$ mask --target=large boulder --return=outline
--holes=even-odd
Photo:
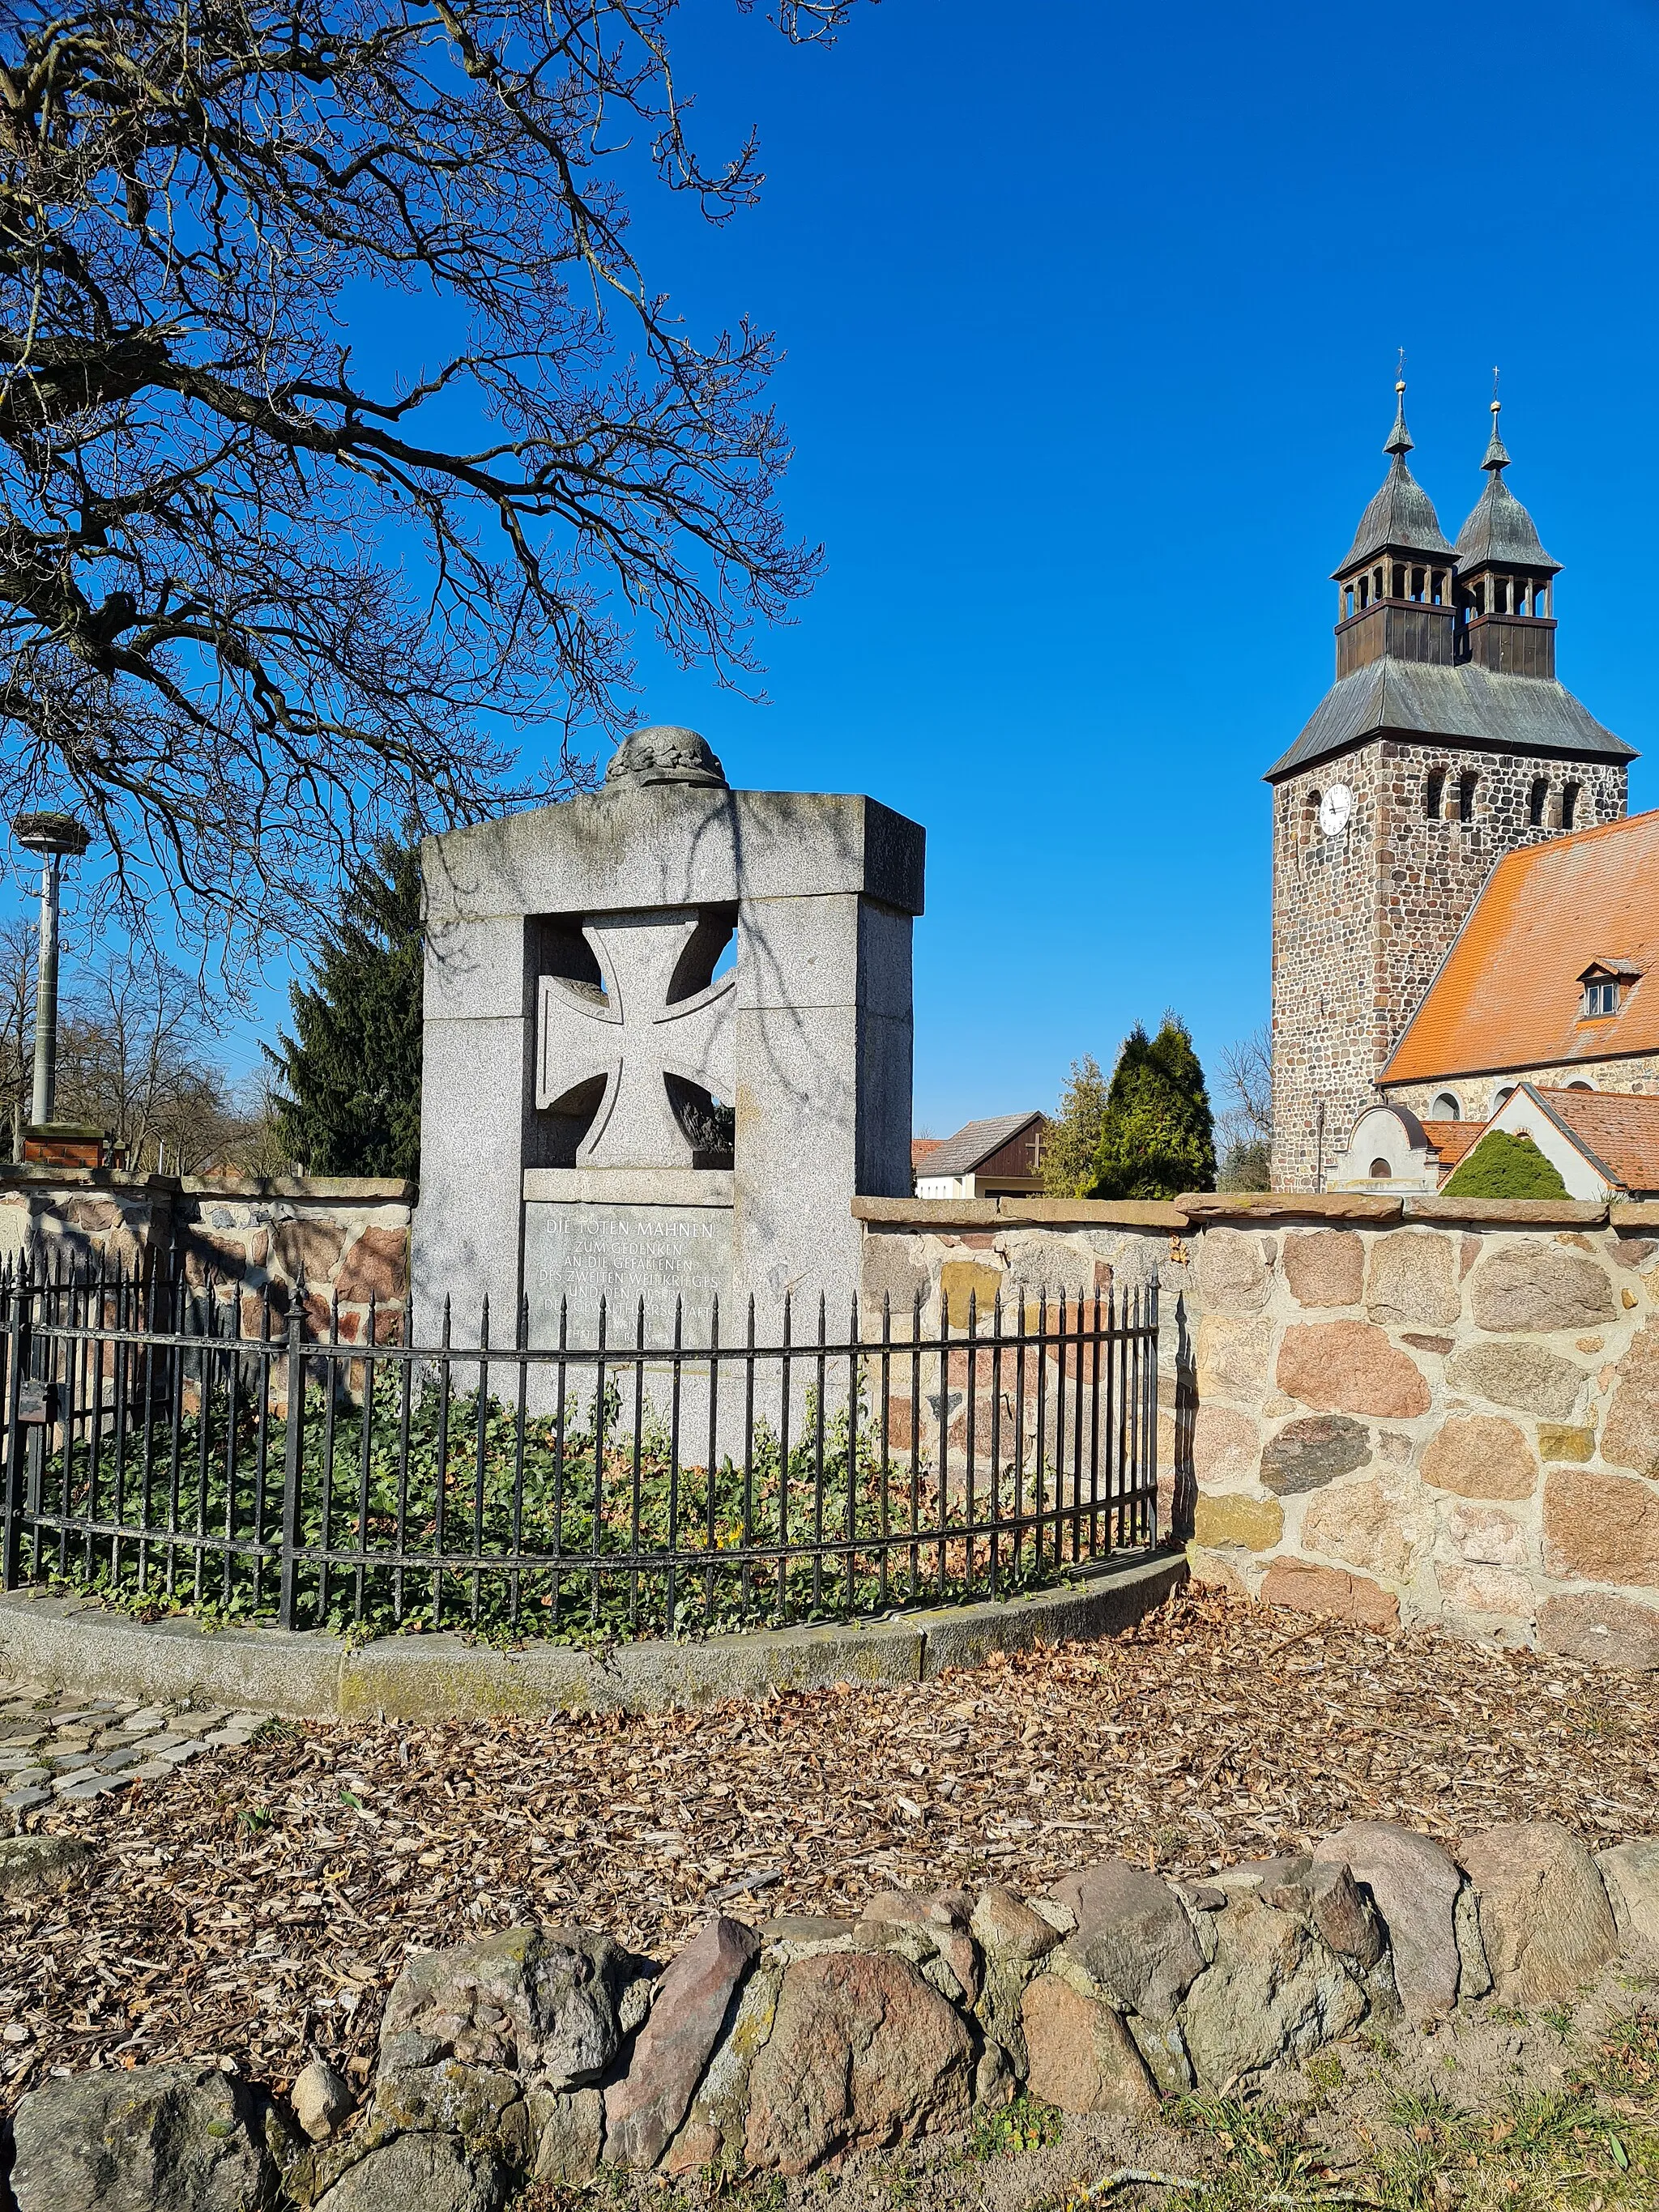
[[[931,1896],[901,1891],[878,1892],[866,1903],[855,1928],[854,1946],[861,1949],[893,1949],[921,1968],[925,1978],[950,2000],[971,2008],[978,2000],[981,1979],[979,1954],[969,1928],[973,1903],[966,1892],[947,1892]]]
[[[600,2075],[644,2014],[649,1997],[648,1969],[605,1935],[572,1928],[521,1928],[421,1955],[406,1966],[392,1989],[380,2028],[380,2074],[432,2067],[451,2057],[467,2066],[509,2069],[530,2086],[556,2091],[573,2088]]]
[[[1575,1996],[1614,1955],[1618,1942],[1613,1913],[1595,1863],[1579,1838],[1560,1822],[1547,1820],[1501,1825],[1464,1843],[1461,1856],[1479,1898],[1480,1934],[1498,1998],[1523,2007]]]
[[[299,2143],[264,2093],[216,2069],[170,2065],[81,2074],[49,2081],[21,2100],[14,2114],[11,2189],[17,2212],[271,2212],[281,2197],[283,2172]]]
[[[1426,1379],[1407,1353],[1395,1347],[1382,1328],[1355,1321],[1291,1324],[1284,1330],[1275,1375],[1280,1390],[1317,1411],[1397,1419],[1413,1418],[1430,1411],[1431,1396]]]
[[[489,2155],[468,2154],[446,2135],[406,2135],[371,2151],[352,2166],[317,2202],[313,2212],[497,2212],[505,2197],[505,2178],[498,2163]]]
[[[1288,2057],[1298,2058],[1354,2030],[1368,2012],[1367,1995],[1339,1957],[1300,1913],[1268,1904],[1261,1893],[1244,1889],[1234,1894],[1223,1911],[1212,1917],[1217,1954],[1187,1994],[1182,2016],[1187,2047],[1200,2083],[1218,2091]]]
[[[1649,1837],[1624,1844],[1596,1854],[1596,1862],[1607,1894],[1621,1947],[1633,1955],[1659,1962],[1659,1838]]]
[[[640,2167],[653,2166],[685,2115],[742,1980],[759,1950],[759,1940],[751,1928],[719,1915],[704,1925],[667,1966],[656,1987],[651,2012],[635,2039],[625,2075],[605,2090],[605,2159],[609,2163]]]
[[[1540,1345],[1526,1339],[1469,1343],[1447,1360],[1447,1384],[1458,1391],[1560,1423],[1571,1419],[1586,1379],[1584,1369]]]
[[[1168,2021],[1205,1964],[1190,1920],[1178,1897],[1157,1875],[1113,1859],[1061,1881],[1053,1897],[1076,1915],[1077,1929],[1063,1946],[1062,1958],[1077,1965],[1121,2006],[1156,2021]]]
[[[1543,1559],[1546,1573],[1564,1579],[1576,1577],[1626,1586],[1659,1587],[1659,1495],[1647,1481],[1580,1467],[1556,1467],[1546,1477],[1543,1501]]]
[[[1448,1419],[1429,1443],[1421,1466],[1422,1480],[1432,1487],[1468,1498],[1515,1500],[1530,1496],[1537,1486],[1539,1468],[1531,1447],[1517,1425],[1498,1415],[1470,1415]]]
[[[1262,1453],[1261,1479],[1265,1487],[1279,1496],[1290,1496],[1314,1490],[1369,1463],[1371,1457],[1370,1431],[1365,1424],[1346,1415],[1314,1416],[1291,1421],[1270,1441]]]
[[[1029,1972],[1062,1942],[1062,1932],[1001,1884],[991,1884],[982,1893],[972,1909],[969,1930],[986,1954],[988,1962],[1014,1966]]]
[[[1151,2075],[1127,2029],[1111,2006],[1083,1995],[1055,1972],[1040,1974],[1024,1990],[1021,2002],[1021,2022],[1030,2063],[1025,2084],[1032,2094],[1070,2114],[1102,2113],[1129,2119],[1154,2118],[1159,2103]]]
[[[738,2168],[744,2160],[749,2080],[757,2057],[769,2040],[775,2025],[785,1964],[769,1963],[763,1949],[762,1964],[750,1973],[733,2017],[723,2033],[695,2094],[690,2113],[666,2151],[661,2164],[665,2172],[676,2174],[712,2167]],[[807,1954],[817,1957],[847,1955],[845,1950],[817,1950]]]
[[[1460,1969],[1454,1914],[1462,1877],[1449,1855],[1428,1838],[1393,1822],[1355,1822],[1339,1829],[1319,1846],[1317,1857],[1346,1863],[1356,1880],[1369,1888],[1389,1932],[1397,1990],[1407,2011],[1417,2015],[1449,2011],[1457,2000]]]
[[[498,2069],[471,2066],[450,2057],[430,2066],[382,2070],[377,2080],[368,2125],[371,2140],[380,2141],[400,2133],[440,2133],[459,2137],[469,2149],[504,2154],[514,2166],[526,2163],[530,2154],[529,2124],[521,2085],[514,2075]]]
[[[1377,1237],[1371,1248],[1365,1291],[1366,1309],[1372,1322],[1389,1327],[1447,1327],[1458,1320],[1461,1310],[1458,1243],[1443,1231],[1407,1228]]]
[[[801,2175],[838,2153],[885,2145],[964,2124],[971,2100],[974,2044],[964,2020],[909,1962],[891,1951],[826,1954],[797,1962],[785,1970],[772,2029],[750,2073],[745,2152],[750,2166]]]
[[[1285,1273],[1292,1296],[1302,1307],[1342,1307],[1357,1305],[1360,1299],[1364,1270],[1364,1248],[1362,1237],[1353,1231],[1322,1230],[1288,1235],[1282,1251]]]
[[[1588,1330],[1616,1318],[1610,1282],[1603,1268],[1587,1254],[1571,1245],[1541,1238],[1523,1238],[1492,1251],[1479,1261],[1469,1281],[1473,1314],[1477,1325],[1490,1333]]]
[[[531,2091],[526,2101],[533,2155],[531,2177],[534,2181],[569,2185],[586,2184],[595,2177],[600,2160],[605,2127],[604,2098],[599,2089],[590,2087],[572,2092]]]
[[[1540,1648],[1607,1668],[1640,1671],[1659,1670],[1659,1609],[1606,1591],[1551,1596],[1538,1611],[1538,1632]]]

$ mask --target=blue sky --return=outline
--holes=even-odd
[[[1511,483],[1559,561],[1560,673],[1597,715],[1639,748],[1632,807],[1659,800],[1659,574],[1652,540],[1659,9],[1619,1],[1575,11],[1519,0],[1498,15],[1386,14],[1298,3],[1259,9],[898,0],[857,14],[833,51],[793,50],[726,0],[687,0],[678,58],[711,147],[758,125],[769,181],[761,207],[718,233],[647,208],[639,239],[650,272],[703,329],[744,314],[777,329],[788,353],[775,392],[797,448],[786,495],[792,529],[826,546],[827,573],[794,623],[766,641],[766,703],[751,703],[642,652],[641,717],[702,729],[737,784],[866,791],[925,823],[929,911],[916,930],[916,1126],[944,1133],[970,1116],[1053,1103],[1076,1054],[1110,1059],[1127,1027],[1177,1006],[1206,1056],[1266,1018],[1269,827],[1262,774],[1331,681],[1332,567],[1382,472],[1396,347],[1406,345],[1414,466],[1452,534],[1479,494],[1492,364],[1502,364]],[[228,1054],[244,1066],[283,995],[274,971]]]

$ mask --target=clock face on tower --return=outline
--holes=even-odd
[[[1352,793],[1346,785],[1337,784],[1330,787],[1322,796],[1319,810],[1320,828],[1327,837],[1334,837],[1341,834],[1349,823],[1352,806]]]

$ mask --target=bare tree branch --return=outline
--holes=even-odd
[[[581,776],[571,732],[624,718],[632,623],[643,617],[673,657],[738,681],[752,665],[752,633],[811,586],[817,556],[786,538],[776,501],[787,441],[763,397],[775,349],[748,325],[697,341],[648,281],[630,247],[628,189],[654,178],[720,222],[754,200],[763,179],[753,139],[712,165],[691,144],[666,39],[677,0],[27,0],[0,28],[0,804],[75,803],[108,844],[135,922],[156,871],[200,924],[300,927],[370,838],[388,823],[449,822]],[[371,295],[404,341],[396,376],[355,360],[349,332]],[[777,0],[773,20],[797,42],[831,37],[855,0]],[[514,781],[514,739],[538,720],[563,732],[550,775]]]

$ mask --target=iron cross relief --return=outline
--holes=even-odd
[[[700,923],[696,912],[674,910],[594,916],[584,921],[582,933],[599,965],[605,995],[558,976],[539,978],[537,1104],[552,1107],[578,1088],[603,1076],[605,1091],[577,1155],[580,1166],[600,1168],[690,1167],[694,1151],[670,1099],[664,1077],[676,1075],[729,1101],[734,1088],[735,972],[721,976],[693,995],[670,1002],[668,994],[682,956]]]

